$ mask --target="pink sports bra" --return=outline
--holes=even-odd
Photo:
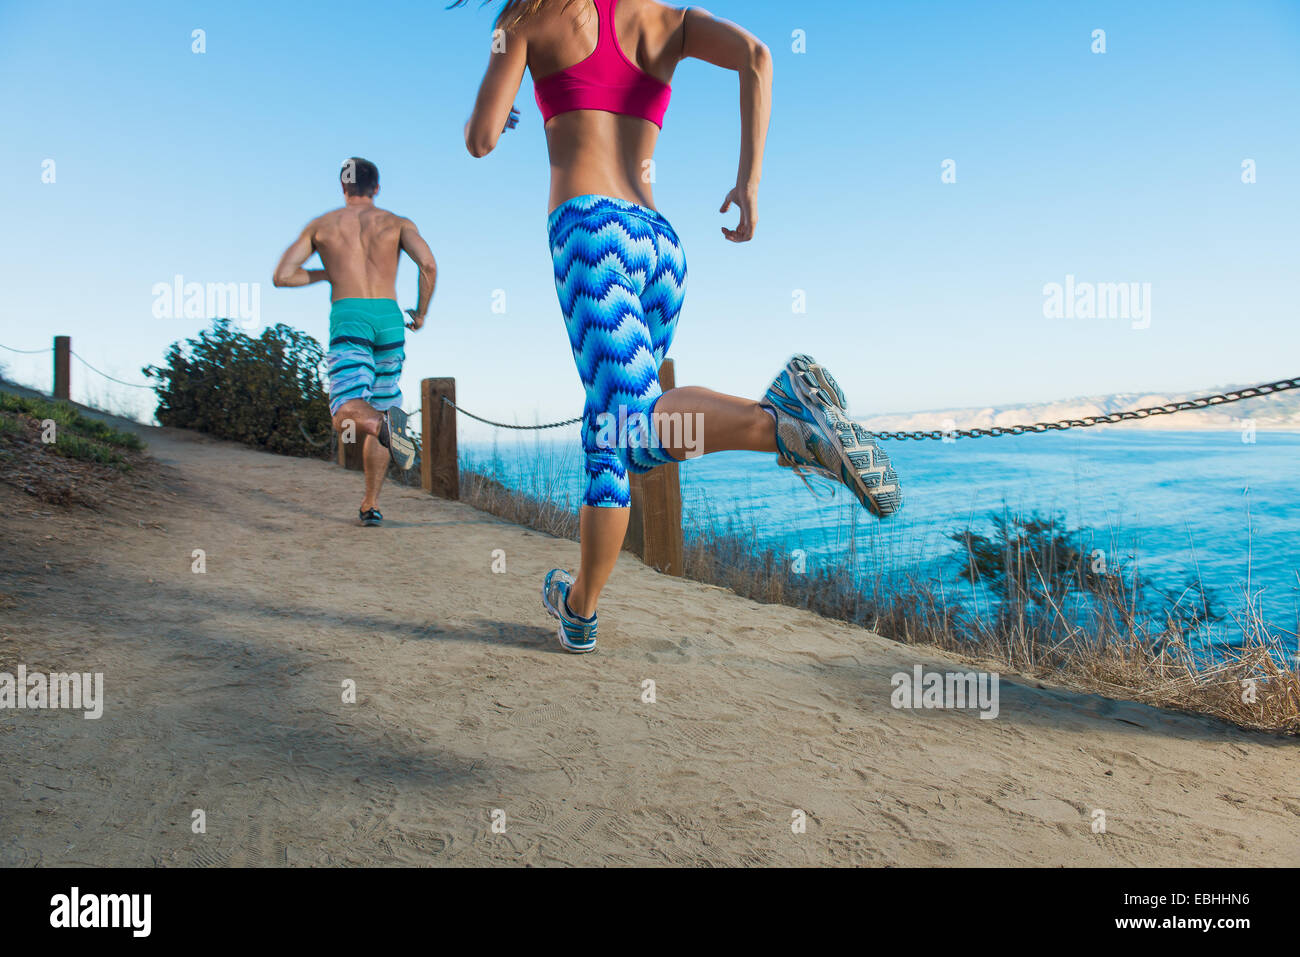
[[[599,22],[596,48],[587,58],[575,65],[535,81],[535,97],[545,122],[559,114],[577,110],[596,110],[643,118],[662,128],[663,120],[671,98],[671,87],[639,68],[623,51],[616,33],[615,12],[618,0],[594,0]]]

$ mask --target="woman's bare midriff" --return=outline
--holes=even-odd
[[[652,185],[654,175],[653,158],[660,130],[654,123],[635,117],[594,110],[580,110],[554,116],[546,125],[546,129],[551,168],[550,211],[576,197],[586,195],[603,195],[654,208]]]

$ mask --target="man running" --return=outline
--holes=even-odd
[[[334,426],[346,442],[364,435],[365,494],[358,513],[362,526],[379,526],[383,521],[377,502],[390,459],[404,472],[412,467],[417,451],[407,435],[399,383],[404,357],[405,327],[417,332],[423,325],[436,283],[436,263],[431,250],[412,221],[375,206],[374,199],[379,190],[379,169],[367,160],[354,157],[345,162],[339,176],[346,204],[311,221],[281,258],[272,280],[276,287],[304,286],[324,280],[332,285],[328,363],[330,382],[330,408]],[[405,324],[396,300],[396,275],[402,250],[415,262],[419,270],[418,306],[407,311],[411,321]],[[313,253],[318,253],[324,269],[302,268]]]

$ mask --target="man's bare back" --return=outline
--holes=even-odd
[[[346,205],[317,217],[309,223],[279,262],[274,279],[277,286],[303,286],[323,280],[330,282],[330,300],[337,303],[339,299],[397,299],[398,258],[404,250],[420,269],[420,301],[411,312],[411,329],[419,329],[428,310],[437,269],[432,252],[410,219],[377,207],[372,199],[348,196]],[[324,269],[303,269],[303,264],[317,251]]]
[[[331,283],[333,301],[349,298],[374,299],[396,299],[396,275],[401,251],[405,251],[420,269],[419,300],[415,309],[409,311],[412,319],[411,328],[419,329],[423,324],[436,278],[436,264],[430,249],[411,220],[375,206],[372,197],[346,196],[346,205],[326,213],[309,223],[283,256],[273,278],[276,286],[298,286],[324,280]],[[324,270],[306,270],[301,267],[313,253],[319,253]]]
[[[313,247],[319,254],[332,287],[332,301],[347,298],[396,298],[396,281],[403,228],[414,224],[388,211],[371,205],[365,207],[347,206],[325,213],[311,223]]]

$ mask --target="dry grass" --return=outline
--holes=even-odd
[[[1118,698],[1130,698],[1154,705],[1213,716],[1245,728],[1300,735],[1300,676],[1295,669],[1283,666],[1267,646],[1251,645],[1227,650],[1219,663],[1199,661],[1182,653],[1153,652],[1132,641],[1126,648],[1113,646],[1092,655],[1077,655],[1064,663],[1059,673],[1072,685]]]
[[[18,396],[0,391],[0,480],[25,492],[44,503],[63,506],[78,505],[97,508],[113,497],[130,472],[151,467],[139,437],[87,416],[68,403]]]
[[[1019,539],[1001,543],[996,559],[1002,564],[997,601],[973,605],[959,595],[959,584],[921,577],[874,562],[882,571],[863,582],[855,577],[856,555],[851,541],[841,565],[795,572],[786,553],[758,546],[755,532],[725,525],[712,516],[693,527],[686,543],[685,577],[728,589],[746,598],[807,609],[825,617],[856,624],[900,642],[934,647],[1015,672],[1058,682],[1075,689],[1218,718],[1244,728],[1300,735],[1300,656],[1288,667],[1278,652],[1285,643],[1295,648],[1296,635],[1268,625],[1249,602],[1233,620],[1243,643],[1210,656],[1189,647],[1189,634],[1212,618],[1202,590],[1189,604],[1186,591],[1171,602],[1151,602],[1150,585],[1135,575],[1114,573],[1089,580],[1083,597],[1060,584],[1062,556]],[[493,477],[463,470],[460,489],[464,502],[518,524],[576,541],[578,529],[577,511],[548,501],[545,481],[534,481],[534,494],[517,493]]]
[[[462,471],[460,479],[461,500],[477,508],[516,524],[532,528],[562,538],[578,540],[578,516],[576,512],[560,507],[545,499],[513,491],[496,479],[474,472]]]

